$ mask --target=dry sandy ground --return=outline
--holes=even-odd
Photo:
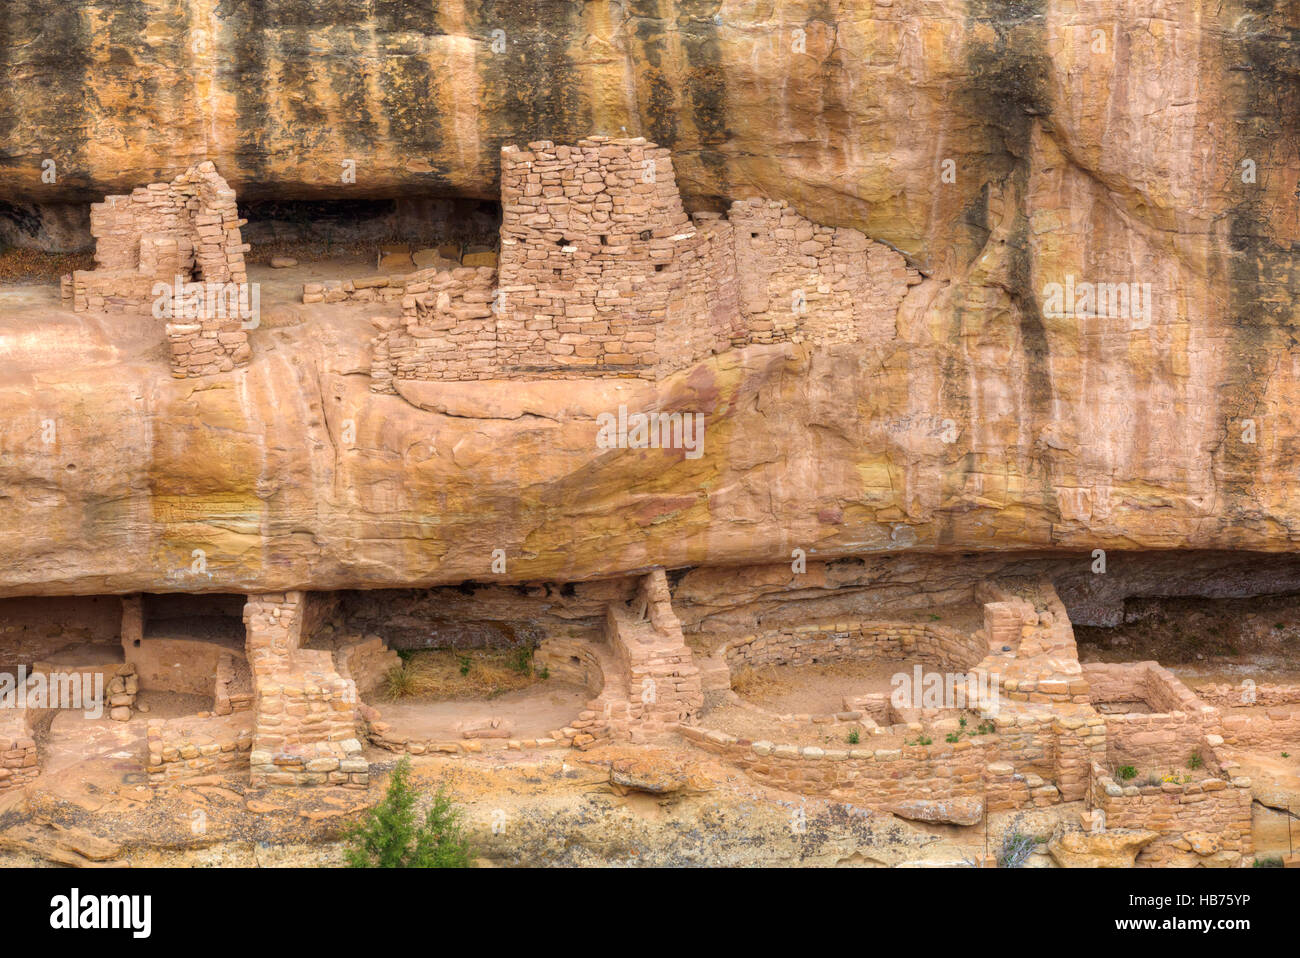
[[[736,690],[742,697],[768,711],[778,714],[831,714],[844,711],[844,696],[891,692],[891,677],[900,672],[910,672],[910,664],[902,662],[850,661],[791,666],[760,666],[753,669],[749,680]]]
[[[419,699],[379,700],[375,704],[394,733],[417,739],[436,740],[456,740],[460,738],[459,724],[500,716],[511,724],[510,738],[536,738],[548,736],[551,731],[568,725],[585,707],[592,694],[582,686],[548,680],[525,689],[508,692],[491,698],[478,700],[424,701]]]

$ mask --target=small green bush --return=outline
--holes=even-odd
[[[530,647],[525,646],[514,650],[512,654],[510,664],[514,671],[524,674],[528,674],[532,671],[534,650]]]
[[[453,804],[443,788],[439,788],[422,824],[417,821],[416,808],[418,794],[409,781],[411,760],[404,756],[395,766],[384,797],[369,813],[366,821],[347,832],[345,859],[348,867],[369,868],[460,868],[469,866],[470,848],[462,825],[462,814]]]
[[[1129,765],[1119,766],[1117,770],[1119,778],[1123,781],[1128,781],[1136,778],[1138,773],[1135,767]]]
[[[1194,750],[1189,757],[1187,764],[1187,768],[1194,770],[1202,768],[1204,765],[1204,761],[1199,751],[1200,750]]]
[[[848,732],[847,739],[848,744],[857,745],[860,741],[860,735],[858,729],[854,729]]]

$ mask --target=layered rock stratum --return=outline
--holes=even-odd
[[[672,149],[687,209],[716,209],[749,196],[784,200],[818,223],[853,227],[900,250],[923,276],[898,309],[892,337],[816,349],[807,344],[733,349],[663,381],[448,386],[418,399],[369,393],[366,319],[323,307],[279,306],[253,334],[248,372],[193,384],[170,379],[159,328],[31,306],[0,315],[0,488],[5,499],[0,594],[428,585],[488,577],[493,550],[507,552],[506,581],[572,580],[661,567],[788,562],[795,547],[821,557],[875,552],[1217,548],[1291,551],[1298,525],[1295,329],[1300,319],[1300,11],[1286,3],[830,3],[816,6],[690,3],[355,4],[13,0],[0,28],[0,200],[25,205],[96,200],[211,158],[243,197],[496,196],[499,147],[541,136],[563,142],[590,132],[646,136]],[[667,449],[613,454],[594,445],[595,415],[621,403],[708,410],[707,454],[695,461]],[[1150,317],[1081,317],[1048,308],[1049,288],[1070,281],[1149,284]],[[343,160],[356,160],[356,184],[339,183]],[[42,183],[42,160],[53,158],[59,180]]]

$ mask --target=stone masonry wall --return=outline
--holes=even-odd
[[[248,660],[253,674],[255,701],[255,728],[251,764],[253,785],[302,785],[335,784],[363,787],[368,784],[368,764],[361,756],[355,683],[337,674],[330,651],[301,649],[304,621],[315,617],[306,605],[314,600],[310,593],[290,592],[250,596],[245,609]]]
[[[243,319],[237,314],[241,290],[247,302],[247,279],[243,256],[249,247],[242,242],[235,194],[209,161],[187,170],[169,183],[157,183],[134,190],[130,195],[114,195],[91,207],[91,231],[96,240],[95,269],[64,276],[64,293],[75,309],[153,315],[157,283],[173,289],[178,278],[188,284],[196,278],[204,284],[204,305],[196,315],[169,316],[167,334],[171,349],[173,375],[182,378],[226,371],[248,362],[250,355]]]
[[[682,734],[701,748],[724,757],[764,784],[800,793],[853,802],[873,809],[890,810],[909,800],[948,801],[955,799],[983,800],[985,794],[984,775],[996,748],[994,742],[912,745],[889,749],[853,748],[835,749],[743,741],[725,733],[698,728],[683,727]],[[1007,806],[1019,807],[1029,801],[1026,791]]]
[[[1242,706],[1275,706],[1300,705],[1300,685],[1281,685],[1257,684],[1253,681],[1248,686],[1244,681],[1238,685],[1197,685],[1194,691],[1197,697],[1207,704],[1221,708],[1234,708]]]
[[[971,632],[925,622],[843,622],[787,627],[732,639],[715,650],[710,661],[721,661],[732,671],[746,664],[798,664],[856,658],[876,658],[989,677],[1001,690],[998,702],[986,711],[996,730],[995,737],[978,737],[988,765],[982,773],[988,807],[1000,809],[1078,800],[1088,793],[1092,763],[1106,761],[1106,721],[1088,702],[1088,682],[1080,672],[1069,618],[1049,582],[1017,579],[1005,584],[987,583],[977,596],[984,604],[984,626]],[[774,728],[793,721],[859,720],[868,713],[877,725],[867,733],[915,738],[919,721],[945,718],[943,710],[896,710],[877,695],[845,696],[846,714],[831,716],[774,716]],[[800,761],[823,762],[822,750],[769,744],[790,775]],[[765,756],[743,754],[751,743],[732,741],[719,730],[713,744],[766,768]],[[878,761],[876,748],[847,749],[850,762]],[[812,782],[823,782],[827,774],[820,765],[808,775]],[[913,725],[883,726],[891,719],[908,719]],[[886,761],[895,760],[891,749],[884,749]],[[924,755],[941,759],[945,752]]]
[[[1184,766],[1194,751],[1202,751],[1205,733],[1220,726],[1220,710],[1204,704],[1169,672],[1154,662],[1113,664],[1087,664],[1082,667],[1094,703],[1117,702],[1135,702],[1150,708],[1150,712],[1136,711],[1106,715],[1107,741],[1107,760],[1111,768],[1130,764],[1142,772]]]
[[[0,708],[0,792],[24,786],[37,778],[40,772],[36,742],[29,724],[28,710],[21,708]]]
[[[720,249],[730,241],[730,230],[718,220],[695,226],[684,212],[669,151],[639,139],[591,137],[573,146],[557,146],[546,140],[529,144],[527,150],[502,149],[502,216],[500,264],[502,312],[497,324],[498,365],[524,372],[600,373],[654,377],[657,367],[682,365],[731,345],[731,305],[719,292]],[[660,337],[667,326],[685,337],[671,343]]]
[[[884,342],[896,337],[895,314],[909,287],[920,282],[920,273],[908,267],[902,255],[856,230],[818,225],[799,215],[784,202],[753,199],[734,203],[728,216],[734,232],[736,270],[739,283],[739,303],[750,342],[759,343],[810,340],[821,343]]]
[[[1243,683],[1236,685],[1223,684],[1199,686],[1194,691],[1200,700],[1221,710],[1223,739],[1230,747],[1293,750],[1300,742],[1300,685]]]
[[[1014,650],[1018,647],[1023,636],[1022,631],[1027,624],[1031,626],[1037,623],[1038,615],[1033,605],[1022,599],[987,602],[983,605],[984,627],[990,649],[999,649],[1009,647]]]
[[[380,636],[368,636],[362,640],[335,650],[335,661],[340,675],[353,681],[359,695],[364,696],[382,686],[390,669],[401,665],[401,659],[397,652],[389,650]]]
[[[984,663],[987,670],[1000,676],[1003,698],[1011,702],[1089,706],[1089,688],[1080,666],[1072,627],[1064,606],[1050,582],[1040,579],[1015,582],[984,581],[976,590],[976,598],[983,604],[985,625],[975,633],[989,647],[989,659]]]
[[[889,809],[915,789],[915,797],[931,800],[984,798],[991,812],[1077,800],[1087,793],[1092,765],[1105,757],[1105,727],[1100,716],[1083,714],[1080,706],[1069,705],[1056,707],[1004,708],[992,716],[993,732],[951,742],[921,721],[884,727],[868,727],[859,746],[840,749],[747,740],[704,726],[679,729],[691,741],[729,759],[767,783],[807,794],[847,797],[871,807]],[[830,717],[860,723],[863,714],[849,712]],[[912,744],[881,746],[875,742],[900,738]],[[782,724],[812,718],[808,716],[782,716]],[[931,745],[919,745],[923,731],[930,731]]]
[[[1252,799],[1249,779],[1223,776],[1184,784],[1169,782],[1150,786],[1122,785],[1109,776],[1098,765],[1094,770],[1093,803],[1102,812],[1105,829],[1145,829],[1157,832],[1158,838],[1139,853],[1137,863],[1146,866],[1190,865],[1217,858],[1223,864],[1235,864],[1254,853],[1252,829]],[[1214,755],[1207,748],[1208,761],[1214,762]]]
[[[495,269],[462,267],[448,271],[434,271],[404,286],[401,320],[381,316],[372,320],[379,332],[374,342],[372,366],[372,391],[395,392],[393,380],[422,380],[494,378],[497,374],[497,329],[492,303],[498,286]]]
[[[213,710],[216,715],[227,715],[236,712],[252,710],[253,706],[253,692],[250,668],[245,658],[227,650],[220,653],[217,664],[214,683],[214,705]]]
[[[1228,710],[1224,712],[1222,722],[1222,736],[1228,745],[1239,748],[1272,749],[1283,751],[1297,750],[1300,745],[1300,705]]]
[[[658,378],[733,346],[803,340],[826,343],[886,340],[894,336],[894,316],[909,287],[922,279],[900,254],[854,230],[817,226],[781,204],[755,200],[735,203],[730,218],[703,212],[688,218],[682,207],[669,151],[640,139],[589,137],[570,147],[541,141],[501,150],[503,217],[498,275],[452,270],[425,280],[405,279],[402,319],[378,318],[372,389],[394,393],[394,380],[462,380],[596,376]],[[312,287],[303,300],[393,299],[392,293],[353,281],[351,291]],[[393,278],[376,277],[381,288]]]
[[[626,677],[627,716],[624,731],[636,742],[674,728],[679,724],[693,722],[703,704],[699,670],[683,637],[680,624],[672,610],[669,591],[664,570],[655,570],[644,577],[630,604],[611,603],[607,610],[606,636],[621,675]],[[610,684],[607,670],[607,689]]]
[[[1252,681],[1248,684],[1244,682],[1235,685],[1223,684],[1197,686],[1194,690],[1195,695],[1207,704],[1225,708],[1249,706],[1259,706],[1268,707],[1295,704],[1300,706],[1300,685],[1276,684],[1257,684]]]
[[[724,654],[730,666],[778,664],[798,665],[813,661],[831,661],[843,659],[872,659],[925,664],[952,670],[969,670],[985,657],[987,650],[969,634],[957,629],[917,622],[840,622],[785,627],[732,640],[725,645]]]
[[[206,714],[170,719],[150,719],[146,734],[149,756],[147,770],[152,786],[248,767],[254,732],[252,718],[245,712],[234,716],[210,716]]]

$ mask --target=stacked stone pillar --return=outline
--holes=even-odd
[[[361,788],[369,785],[368,767],[357,732],[358,700],[354,681],[338,675],[330,652],[301,648],[311,595],[300,591],[249,596],[243,617],[247,631],[247,656],[253,675],[255,723],[251,764],[252,785],[310,786],[327,784]]]
[[[672,609],[667,581],[663,570],[655,570],[643,578],[632,601],[628,604],[612,603],[607,610],[606,628],[608,641],[626,682],[628,709],[619,729],[634,741],[641,741],[695,721],[703,704],[701,674],[685,641],[679,621]]]

